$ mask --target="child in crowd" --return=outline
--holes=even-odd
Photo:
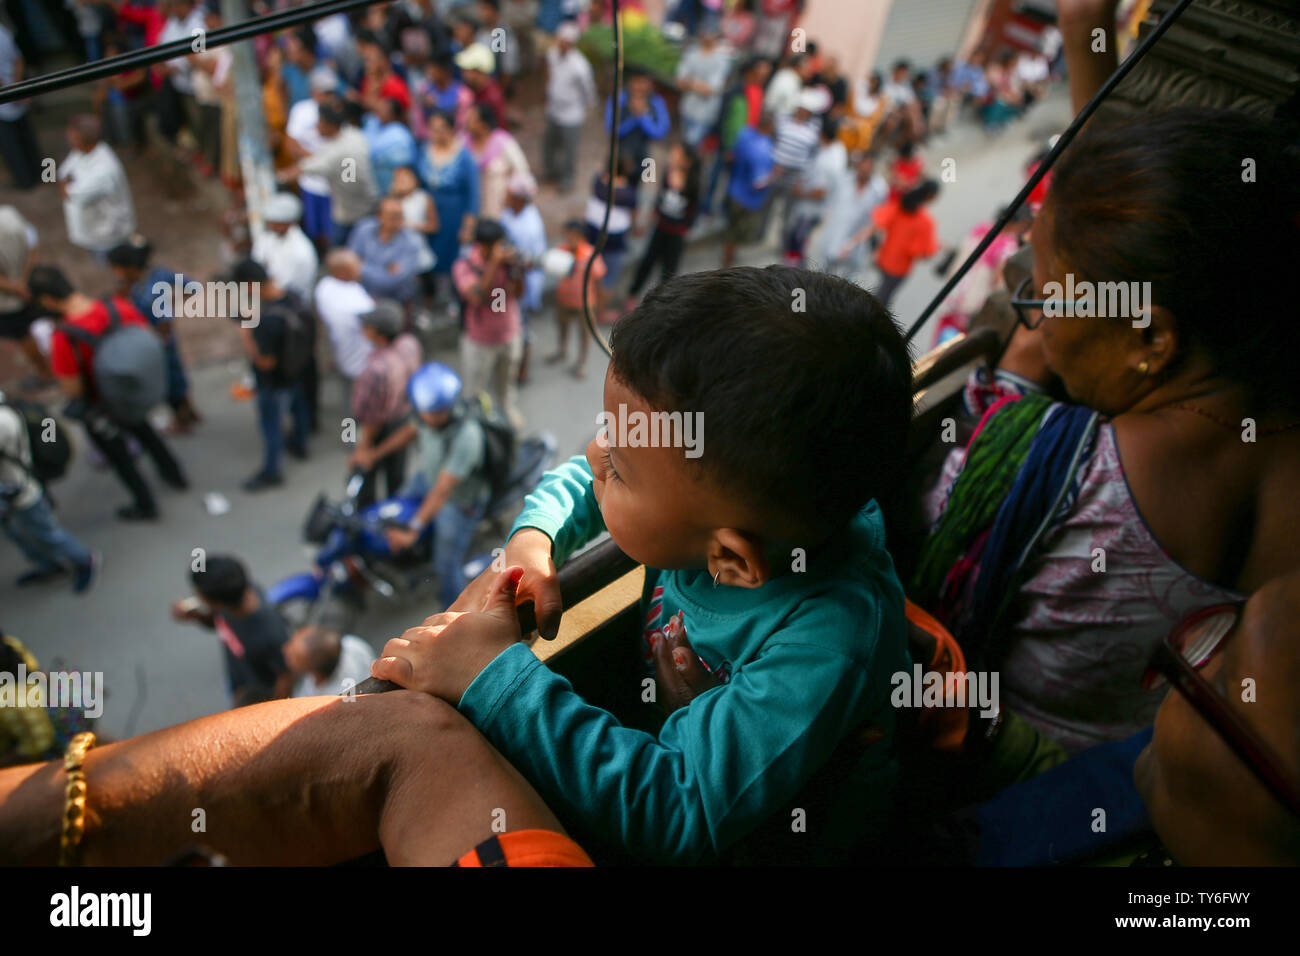
[[[911,414],[910,365],[904,343],[888,314],[870,294],[838,277],[782,266],[689,274],[659,285],[615,327],[601,418],[608,426],[585,451],[545,476],[516,521],[504,555],[506,572],[484,574],[448,612],[388,643],[371,674],[440,697],[456,705],[565,819],[586,828],[582,837],[649,860],[684,863],[718,859],[765,821],[794,840],[750,839],[748,852],[799,852],[823,861],[852,852],[869,830],[885,826],[896,769],[890,675],[909,668],[903,594],[887,550],[878,498],[895,482]],[[669,674],[709,671],[725,680],[671,713],[656,736],[622,725],[611,713],[587,703],[519,641],[515,601],[532,599],[543,635],[555,636],[560,608],[554,567],[603,531],[646,569],[641,608],[645,649],[654,661],[661,696]],[[681,430],[649,439],[631,423],[659,411],[682,420]],[[805,801],[813,774],[828,790],[827,802]],[[634,701],[647,685],[637,681],[626,689]],[[790,308],[799,293],[807,308]]]
[[[572,371],[575,378],[582,379],[585,374],[589,338],[584,327],[583,282],[588,262],[594,254],[594,247],[584,239],[584,225],[581,220],[571,219],[565,223],[565,241],[559,248],[574,254],[573,264],[567,275],[558,281],[555,291],[555,312],[558,331],[557,350],[546,360],[552,364],[564,361],[567,356],[567,341],[570,328],[576,325],[576,335],[578,342],[578,356]],[[603,257],[597,255],[591,270],[588,298],[593,309],[598,306],[600,283],[606,271]]]
[[[609,212],[608,232],[602,253],[607,269],[601,288],[600,321],[613,322],[618,316],[617,311],[607,306],[620,279],[628,247],[628,237],[636,228],[639,177],[631,157],[623,156],[613,183],[612,196],[612,208]],[[594,245],[600,233],[611,198],[608,171],[597,173],[593,180],[592,193],[587,202],[585,217],[586,239]]]
[[[890,199],[897,200],[921,183],[925,165],[925,158],[914,141],[907,141],[900,146],[897,155],[890,165],[888,175],[890,187]]]
[[[656,200],[656,222],[653,234],[639,262],[631,285],[625,311],[635,308],[637,296],[648,280],[655,265],[661,263],[661,282],[677,274],[687,235],[693,226],[698,210],[701,190],[699,160],[695,150],[684,142],[675,142],[670,149],[668,168]]]

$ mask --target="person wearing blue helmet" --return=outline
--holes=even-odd
[[[424,495],[422,502],[407,528],[390,528],[386,533],[389,545],[396,553],[413,546],[429,524],[433,525],[433,564],[443,608],[450,606],[464,588],[463,566],[474,532],[485,511],[491,491],[487,472],[486,441],[482,426],[462,399],[462,383],[458,374],[444,363],[431,362],[417,370],[408,383],[407,392],[414,418],[374,448],[373,455],[380,458],[417,441],[416,467],[404,493]]]

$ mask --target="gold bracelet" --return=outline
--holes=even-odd
[[[86,754],[96,743],[96,735],[91,732],[83,732],[75,735],[68,744],[64,759],[64,768],[68,773],[60,848],[60,866],[79,866],[81,845],[85,829],[87,790],[86,778],[82,767]]]

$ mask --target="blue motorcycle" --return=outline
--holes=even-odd
[[[390,527],[407,527],[423,500],[421,495],[399,495],[361,509],[356,506],[362,483],[362,475],[355,471],[347,480],[344,498],[336,503],[321,494],[310,509],[303,529],[306,541],[319,546],[313,568],[278,581],[267,589],[266,597],[292,631],[307,624],[326,623],[346,632],[365,608],[366,592],[373,592],[388,600],[401,601],[428,587],[433,580],[431,558],[434,524],[426,525],[413,547],[394,553],[384,533]],[[488,503],[475,540],[502,542],[524,498],[536,485],[544,472],[555,464],[558,442],[546,432],[522,440],[517,446],[509,478]],[[464,565],[465,580],[472,580],[491,563],[492,553],[479,552]]]

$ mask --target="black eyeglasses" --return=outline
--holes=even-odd
[[[1300,788],[1282,769],[1282,764],[1272,749],[1198,672],[1225,641],[1239,621],[1241,604],[1219,604],[1196,612],[1178,624],[1155,649],[1142,682],[1147,689],[1155,689],[1168,682],[1180,693],[1268,789],[1296,816],[1300,818]]]
[[[1016,313],[1018,322],[1027,329],[1032,330],[1040,326],[1046,317],[1045,306],[1052,304],[1057,315],[1067,314],[1071,305],[1080,306],[1086,304],[1077,300],[1073,303],[1062,300],[1032,299],[1023,298],[1033,279],[1032,276],[1027,276],[1018,286],[1012,296],[1010,303]]]

